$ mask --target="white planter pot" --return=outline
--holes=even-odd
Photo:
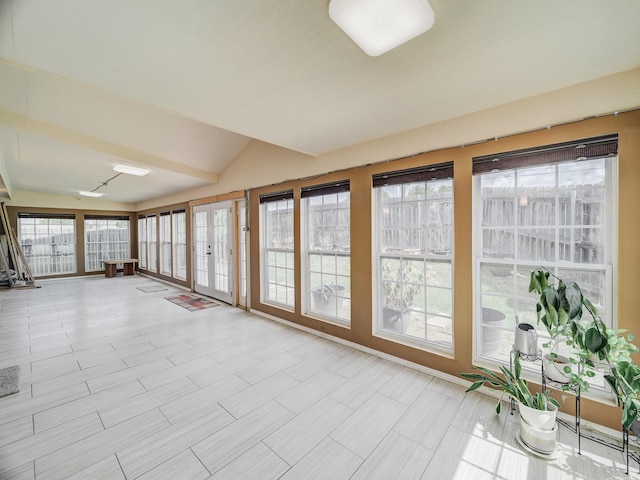
[[[570,367],[572,373],[577,373],[577,365],[572,364],[568,356],[561,355],[557,355],[554,359],[551,354],[545,354],[543,357],[544,370],[547,378],[553,381],[561,383],[568,383],[571,379],[571,373],[564,372],[566,366]]]
[[[524,444],[535,452],[545,455],[550,455],[555,452],[557,444],[556,440],[557,428],[555,424],[553,430],[545,430],[536,428],[521,420],[520,437]]]
[[[533,453],[539,454],[548,458],[556,452],[556,442],[557,426],[556,421],[557,407],[552,404],[548,406],[550,410],[544,411],[531,408],[518,402],[521,422],[520,423],[520,441]]]
[[[529,425],[537,429],[548,431],[554,429],[556,422],[557,407],[549,402],[548,406],[549,410],[545,411],[540,410],[529,407],[519,402],[518,403],[521,419]]]

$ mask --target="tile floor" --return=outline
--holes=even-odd
[[[0,400],[0,479],[24,480],[65,479],[187,479],[369,479],[585,479],[640,478],[635,465],[627,478],[621,453],[584,440],[582,456],[578,455],[575,436],[565,429],[559,429],[561,457],[549,462],[525,453],[513,439],[518,425],[512,415],[495,416],[494,400],[477,393],[465,394],[461,387],[371,355],[226,306],[190,312],[163,299],[179,291],[170,286],[164,291],[144,293],[136,288],[158,284],[145,276],[109,278],[97,277],[39,282],[40,289],[0,291],[0,367],[18,364],[22,368],[21,392]]]

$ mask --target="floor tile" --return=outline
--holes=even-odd
[[[326,438],[299,462],[280,478],[283,480],[304,480],[313,478],[315,480],[348,480],[362,463],[363,460],[351,451],[330,438]]]
[[[158,388],[169,383],[186,377],[192,374],[215,366],[218,363],[209,357],[203,357],[175,366],[172,365],[172,368],[151,368],[156,371],[150,374],[138,377],[143,385],[149,390]],[[132,368],[141,368],[155,364],[156,362],[149,362]],[[167,359],[160,359],[157,362],[171,362]]]
[[[14,442],[30,436],[34,434],[33,420],[32,416],[28,415],[6,423],[0,428],[0,447]]]
[[[335,389],[330,395],[330,397],[344,404],[354,410],[359,408],[379,390],[392,378],[390,375],[382,373],[372,368],[367,368],[355,374],[345,382]]]
[[[150,435],[125,448],[118,450],[117,456],[121,466],[127,478],[135,478],[155,468],[169,459],[213,434],[234,421],[233,417],[218,405],[214,405],[186,419]]]
[[[394,432],[390,432],[372,453],[350,480],[400,479],[405,480],[419,480],[422,476],[432,458],[433,453],[420,445],[405,437]]]
[[[259,443],[250,449],[213,475],[210,480],[276,480],[291,467],[271,450],[262,443]]]
[[[331,434],[332,438],[362,458],[366,458],[389,432],[406,410],[406,406],[384,396],[377,394],[372,397]]]
[[[135,417],[150,410],[160,407],[193,391],[197,390],[197,386],[187,378],[184,378],[161,387],[147,392],[138,381],[132,382],[139,385],[141,392],[123,402],[111,402],[98,410],[101,419],[106,429],[117,424]],[[119,387],[115,387],[100,393],[107,393]]]
[[[65,478],[65,480],[126,480],[121,468],[115,455],[112,455],[70,476]]]
[[[39,434],[27,437],[0,448],[0,473],[5,473],[26,463],[56,451],[68,445],[79,441],[104,430],[96,412],[79,418],[58,427],[47,430]]]
[[[431,381],[432,377],[412,369],[403,366],[383,387],[378,390],[379,393],[399,402],[406,405],[411,405]]]
[[[38,433],[49,428],[65,423],[70,420],[98,410],[104,406],[117,402],[127,403],[131,398],[144,392],[144,389],[138,381],[131,381],[89,396],[85,396],[80,398],[43,411],[34,415],[33,420],[35,431]]]
[[[165,403],[159,408],[162,412],[171,423],[175,423],[217,403],[238,392],[243,390],[249,386],[246,382],[235,375],[231,375],[223,378],[203,388],[195,389]]]
[[[457,413],[459,404],[451,401],[450,397],[426,389],[406,413],[394,428],[395,431],[409,438],[422,445],[429,450],[435,451],[443,437],[449,428]]]
[[[35,480],[35,471],[33,462],[31,462],[6,472],[0,474],[0,480]]]
[[[252,411],[270,402],[275,398],[290,390],[290,389],[299,384],[296,380],[282,373],[279,373],[261,382],[242,390],[235,394],[228,397],[219,403],[236,418],[240,418]]]
[[[286,352],[272,357],[254,366],[248,368],[237,373],[238,376],[250,384],[255,384],[272,376],[300,362],[302,360]]]
[[[155,468],[140,476],[135,480],[177,480],[175,479],[201,480],[210,479],[211,477],[208,471],[191,450],[186,450],[169,459]]]
[[[278,402],[293,412],[298,414],[306,410],[325,396],[328,395],[348,380],[330,371],[324,370],[311,377],[295,386],[276,398]]]
[[[90,391],[94,394],[101,391],[129,381],[139,379],[146,376],[163,371],[168,371],[173,365],[167,358],[162,358],[157,360],[129,368],[121,359],[116,362],[126,366],[111,373],[107,373],[97,378],[87,380]],[[102,368],[100,366],[92,368]]]
[[[353,413],[351,409],[327,397],[325,397],[298,415],[264,440],[265,444],[291,466],[296,463],[348,418]]]
[[[214,473],[224,467],[275,431],[294,416],[291,412],[274,402],[270,402],[255,410],[193,446],[192,450],[210,472]]]
[[[167,427],[168,423],[158,410],[154,410],[95,434],[85,437],[83,441],[74,443],[68,442],[66,446],[47,455],[36,458],[35,464],[36,470],[36,477],[47,478],[62,478],[86,468],[127,447],[134,444]]]

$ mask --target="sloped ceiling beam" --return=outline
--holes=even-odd
[[[218,183],[218,174],[186,165],[110,142],[45,122],[40,121],[0,109],[0,125],[12,128],[81,147],[122,158],[140,164],[186,175],[213,183]]]

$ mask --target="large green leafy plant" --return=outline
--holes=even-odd
[[[549,391],[539,392],[532,394],[528,387],[527,381],[521,378],[521,365],[519,355],[515,355],[513,372],[504,366],[500,366],[501,375],[483,367],[474,367],[482,373],[463,373],[460,375],[474,383],[465,391],[469,392],[477,389],[486,383],[487,384],[501,389],[503,393],[498,401],[496,408],[497,413],[501,412],[502,397],[505,393],[527,406],[534,409],[546,411],[550,409],[550,403],[559,408],[559,403],[549,395]]]
[[[635,336],[628,334],[625,338],[625,330],[607,328],[601,318],[595,305],[584,296],[576,282],[566,282],[545,269],[539,268],[531,273],[529,291],[539,295],[537,306],[538,321],[545,326],[553,342],[562,341],[574,349],[575,355],[571,357],[571,362],[581,364],[576,373],[568,366],[564,367],[567,374],[571,374],[571,382],[583,391],[587,391],[589,387],[588,377],[594,377],[596,365],[604,370],[604,377],[611,388],[619,406],[623,408],[622,425],[629,429],[637,417],[640,410],[640,367],[634,364],[631,355],[639,350],[632,342]],[[563,389],[570,388],[566,384]]]

